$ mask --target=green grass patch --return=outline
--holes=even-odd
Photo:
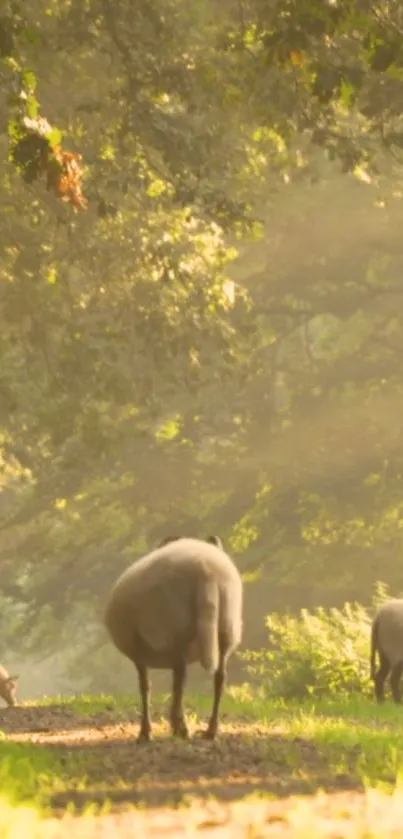
[[[138,708],[138,694],[104,694],[92,695],[83,693],[69,696],[55,695],[51,697],[45,696],[39,700],[25,702],[26,707],[50,708],[57,705],[62,706],[75,712],[83,716],[88,715],[93,715],[111,711],[136,713]],[[155,697],[157,705],[161,705],[169,698],[168,694]]]
[[[3,739],[0,743],[0,787],[1,793],[11,803],[32,803],[41,808],[45,806],[48,801],[50,793],[63,787],[66,771],[62,763],[52,751],[27,743],[14,743]]]
[[[32,804],[42,812],[57,801],[55,807],[67,807],[70,801],[82,811],[92,802],[102,808],[108,800],[138,807],[163,806],[178,807],[200,796],[231,801],[250,796],[271,800],[283,795],[313,793],[319,789],[347,789],[380,788],[387,793],[400,786],[403,778],[403,743],[399,735],[403,728],[403,710],[390,702],[380,707],[367,698],[294,701],[267,700],[246,685],[230,688],[222,704],[222,736],[216,745],[202,743],[195,737],[187,743],[171,739],[167,722],[169,694],[154,696],[155,741],[139,748],[136,743],[139,704],[137,696],[82,695],[26,704],[32,729],[41,732],[41,719],[46,722],[45,733],[32,735],[39,742],[13,742],[13,719],[18,733],[25,708],[16,709],[15,717],[4,715],[4,732],[0,741],[0,792],[12,805]],[[212,696],[187,695],[186,711],[192,730],[204,728],[211,709]],[[105,721],[108,726],[107,736],[102,733]],[[29,724],[23,736],[29,740]]]

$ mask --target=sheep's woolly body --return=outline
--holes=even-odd
[[[208,672],[217,670],[220,646],[227,655],[240,643],[242,630],[242,582],[238,571],[229,556],[219,547],[196,539],[182,538],[158,548],[136,562],[123,573],[111,591],[105,614],[105,624],[116,647],[133,661],[139,661],[148,667],[171,668],[178,654],[184,653],[187,662],[199,661]]]
[[[403,661],[403,599],[393,599],[385,603],[379,608],[374,622],[376,633],[376,647],[381,650],[387,658],[391,667],[393,667]]]

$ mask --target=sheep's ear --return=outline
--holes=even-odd
[[[206,541],[209,543],[214,545],[222,549],[223,547],[222,543],[219,537],[215,536],[216,535],[212,535],[207,537]]]

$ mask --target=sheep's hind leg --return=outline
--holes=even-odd
[[[218,727],[219,709],[222,695],[225,683],[226,673],[226,660],[224,655],[220,653],[219,665],[214,675],[214,699],[212,713],[207,728],[203,733],[203,739],[214,740],[218,731]]]
[[[147,668],[142,665],[136,664],[138,675],[139,687],[142,707],[140,731],[137,740],[138,743],[142,743],[150,741],[152,738],[152,732],[150,706],[150,681]]]
[[[385,682],[390,670],[390,665],[388,660],[382,652],[379,652],[380,662],[380,666],[378,671],[376,672],[374,680],[375,684],[375,694],[376,700],[381,704],[384,700],[384,690]]]
[[[399,663],[392,668],[390,681],[393,698],[396,704],[401,702],[400,685],[400,680],[402,675],[403,669],[403,663]]]
[[[189,735],[189,731],[186,722],[183,709],[183,696],[186,677],[186,664],[182,661],[177,664],[173,669],[172,704],[170,718],[172,734],[183,739],[187,739]]]

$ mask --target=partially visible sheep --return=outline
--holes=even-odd
[[[176,535],[174,536],[168,536],[163,539],[160,543],[158,547],[161,547],[165,545],[178,540],[187,537],[181,536]],[[212,535],[207,537],[205,541],[210,544],[216,545],[218,547],[222,549],[223,547],[222,543],[219,537],[215,536],[216,535]]]
[[[159,543],[158,547],[162,547],[168,544],[178,540],[186,537],[176,535],[174,536],[170,536],[164,537],[164,539]]]
[[[223,550],[223,546],[221,541],[220,538],[214,535],[212,535],[207,537],[206,542],[210,544],[212,544]]]
[[[214,739],[217,733],[219,710],[229,656],[240,642],[242,633],[243,588],[240,574],[230,557],[218,545],[196,539],[179,537],[159,547],[130,566],[120,577],[111,591],[105,612],[105,624],[115,646],[134,663],[137,668],[142,706],[142,717],[138,741],[146,741],[151,739],[150,688],[148,668],[169,669],[173,671],[172,701],[170,719],[173,734],[184,738],[189,736],[183,710],[183,695],[187,665],[198,660],[207,672],[214,673],[214,703],[205,738]]]
[[[0,665],[0,696],[6,703],[9,707],[17,705],[16,695],[17,683],[19,676],[10,676],[5,668]]]
[[[400,681],[403,670],[403,599],[393,599],[381,605],[372,623],[371,636],[370,669],[371,677],[375,684],[375,695],[378,702],[384,701],[384,688],[386,679],[391,671],[390,681],[393,698],[396,703],[401,702],[400,687]],[[380,666],[376,672],[376,653],[378,653]]]

